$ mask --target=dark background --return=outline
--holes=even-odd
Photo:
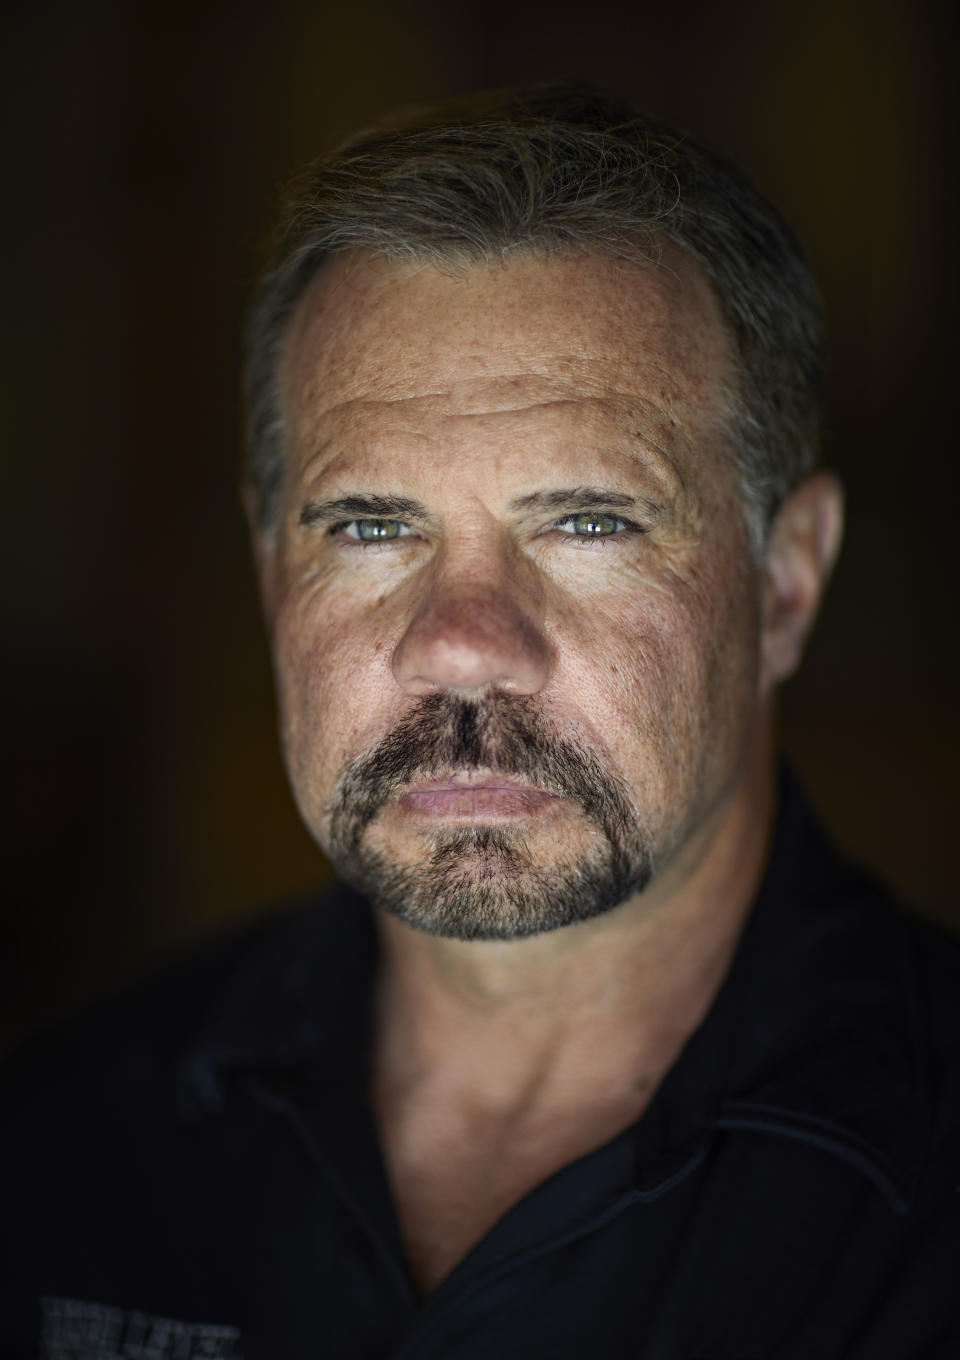
[[[6,661],[8,1032],[75,1004],[156,954],[322,879],[325,869],[292,810],[275,747],[270,679],[236,492],[238,329],[281,184],[306,158],[393,106],[508,82],[575,77],[597,80],[701,135],[739,159],[799,230],[821,279],[831,320],[835,394],[829,455],[849,485],[848,545],[805,670],[784,698],[784,742],[841,842],[879,868],[920,912],[956,921],[953,785],[957,751],[954,579],[956,544],[952,443],[956,382],[947,351],[956,305],[954,6],[905,0],[637,4],[502,3],[460,12],[447,0],[260,3],[105,0],[88,4],[38,3],[7,13],[2,75],[6,136],[5,480],[11,489],[3,575]]]

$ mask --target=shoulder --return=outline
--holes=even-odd
[[[945,1215],[956,1224],[958,1206],[955,1191],[960,1180],[960,939],[946,927],[924,917],[900,902],[882,882],[852,865],[834,904],[841,916],[848,914],[855,928],[846,936],[847,962],[837,978],[848,990],[843,1002],[835,992],[832,1014],[845,1016],[847,1036],[865,1031],[859,1048],[862,1070],[848,1077],[863,1109],[886,1088],[890,1103],[884,1123],[912,1171],[906,1181],[908,1202],[913,1202],[920,1219]]]
[[[901,910],[897,915],[898,941],[907,958],[912,989],[912,1001],[918,1020],[918,1039],[928,1058],[927,1072],[938,1123],[948,1125],[960,1141],[960,938],[942,927]]]
[[[4,1112],[2,1125],[32,1127],[49,1120],[82,1119],[84,1111],[118,1102],[119,1093],[128,1104],[146,1096],[158,1100],[168,1097],[179,1061],[240,980],[257,973],[286,948],[313,904],[300,903],[259,914],[255,919],[153,965],[85,1010],[32,1033],[6,1055],[0,1067]]]
[[[932,921],[902,902],[876,874],[838,849],[822,826],[793,777],[785,770],[781,786],[781,813],[769,871],[758,904],[766,921],[762,929],[763,947],[779,957],[782,971],[802,976],[808,986],[816,977],[838,994],[856,994],[858,982],[883,984],[892,1008],[921,1021],[923,1031],[936,1045],[956,1043],[960,1013],[960,934]]]
[[[742,999],[731,1091],[736,1108],[790,1123],[795,1136],[817,1129],[843,1157],[872,1167],[871,1176],[899,1207],[922,1203],[955,1213],[955,1196],[944,1194],[957,1183],[960,1136],[960,944],[952,935],[905,909],[881,882],[835,849],[795,785],[785,781],[780,817],[766,879],[734,964]]]
[[[870,977],[885,973],[896,979],[903,1014],[910,1019],[917,1044],[951,1075],[960,1078],[960,988],[960,935],[949,927],[924,916],[897,899],[889,889],[870,874],[853,866],[850,870],[841,901],[857,922],[857,932],[852,938],[860,951],[862,975]]]
[[[921,1000],[928,1004],[934,1017],[939,1018],[945,1014],[955,1018],[960,1014],[960,936],[953,930],[898,906],[893,906],[902,936],[911,952],[916,970]]]

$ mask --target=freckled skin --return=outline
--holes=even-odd
[[[478,693],[487,685],[536,695],[546,716],[584,741],[625,781],[660,868],[664,869],[729,794],[743,768],[758,712],[759,579],[748,552],[729,455],[718,432],[726,414],[719,394],[731,376],[728,345],[709,289],[693,267],[634,269],[580,257],[447,272],[348,259],[327,266],[300,307],[289,337],[283,378],[291,441],[283,518],[270,559],[270,599],[285,755],[301,814],[323,847],[328,845],[330,799],[344,764],[383,737],[421,694],[446,686]],[[658,505],[645,533],[597,545],[562,543],[549,515],[523,516],[506,509],[514,498],[545,488],[585,484],[616,487]],[[425,503],[437,522],[431,530],[376,549],[358,549],[297,521],[304,500],[354,492],[399,493]],[[535,850],[545,855],[580,853],[597,833],[573,807]],[[370,829],[371,843],[403,862],[423,852],[416,839],[385,817]]]

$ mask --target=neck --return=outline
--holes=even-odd
[[[521,941],[466,942],[426,936],[391,917],[379,920],[383,961],[377,1005],[375,1085],[396,1099],[429,1086],[488,1111],[516,1109],[531,1102],[548,1106],[625,1096],[629,1092],[654,1088],[705,1015],[727,971],[765,866],[773,801],[773,776],[768,747],[750,762],[746,775],[692,837],[683,857],[667,868],[645,891],[597,919]]]

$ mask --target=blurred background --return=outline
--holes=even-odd
[[[956,311],[955,6],[914,0],[680,0],[670,5],[491,0],[483,9],[458,9],[447,0],[243,3],[223,0],[35,0],[6,10],[3,61],[7,326],[2,370],[8,522],[3,538],[8,833],[3,1005],[8,1036],[76,1004],[161,954],[325,880],[326,868],[296,818],[276,750],[270,676],[236,490],[239,447],[238,334],[282,183],[320,149],[396,105],[438,99],[478,87],[575,76],[600,82],[702,136],[738,159],[798,229],[821,279],[831,323],[834,397],[828,457],[848,482],[850,517],[847,547],[805,669],[784,696],[783,742],[841,843],[879,869],[918,911],[958,925],[953,790],[958,747],[952,430],[956,387],[946,345]]]

